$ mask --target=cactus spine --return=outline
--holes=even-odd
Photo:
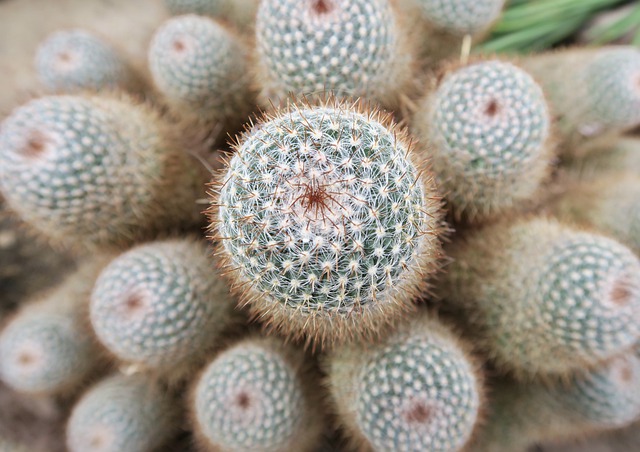
[[[190,156],[178,149],[167,135],[171,128],[151,111],[124,98],[65,96],[49,96],[32,101],[17,109],[3,122],[0,131],[0,188],[8,203],[31,227],[54,242],[83,249],[119,248],[157,231],[197,224],[200,219],[195,201],[203,190],[204,172]]]
[[[204,442],[214,450],[255,451],[261,452],[290,450],[303,452],[313,450],[317,446],[322,429],[322,416],[313,385],[314,378],[305,369],[303,353],[272,339],[247,339],[226,350],[208,365],[198,380],[193,393],[194,399],[192,403],[195,416],[196,430]]]
[[[423,314],[410,324],[405,326],[384,342],[373,345],[350,345],[334,352],[327,360],[329,388],[340,419],[344,424],[348,438],[362,450],[426,451],[456,451],[462,449],[469,439],[476,423],[480,406],[481,392],[475,366],[454,335],[438,322]]]
[[[425,148],[433,158],[433,169],[457,216],[464,215],[471,219],[482,218],[502,211],[533,196],[548,171],[550,156],[549,134],[550,118],[542,90],[529,75],[512,64],[496,60],[477,62],[450,72],[422,100],[413,120],[413,131],[426,144]]]
[[[242,297],[254,315],[291,337],[305,336],[320,343],[335,343],[349,338],[375,335],[412,307],[414,297],[424,288],[425,276],[433,271],[440,251],[437,235],[440,230],[439,200],[435,198],[433,183],[428,173],[420,173],[412,160],[412,149],[404,134],[379,113],[362,111],[346,105],[335,104],[321,107],[295,107],[269,116],[239,139],[235,154],[214,190],[210,215],[213,235],[221,240],[221,251],[231,272],[233,285],[242,287]]]
[[[630,250],[609,238],[575,230],[546,219],[530,219],[508,224],[493,225],[472,233],[449,250],[455,261],[442,281],[442,292],[449,302],[465,311],[487,353],[493,357],[502,370],[511,370],[518,377],[542,374],[563,374],[577,369],[591,366],[620,352],[634,344],[640,334],[640,261]]]

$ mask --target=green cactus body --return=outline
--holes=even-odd
[[[164,0],[165,4],[171,13],[175,15],[190,14],[207,15],[222,19],[227,20],[242,29],[251,27],[254,23],[256,14],[260,0]]]
[[[182,115],[195,115],[204,121],[237,122],[249,115],[249,81],[247,73],[247,52],[236,37],[222,26],[209,18],[191,15],[172,18],[157,30],[149,50],[149,63],[155,84],[172,108]]]
[[[569,380],[543,383],[535,382],[524,384],[504,382],[496,388],[486,425],[471,450],[481,452],[510,452],[514,450],[524,450],[535,442],[552,441],[572,439],[594,433],[623,427],[640,418],[640,358],[632,352],[619,356],[588,372],[572,376]]]
[[[453,71],[444,77],[435,88],[424,97],[413,120],[414,133],[425,143],[432,160],[432,167],[455,213],[472,219],[487,217],[531,198],[548,172],[550,157],[549,133],[550,119],[542,90],[528,74],[510,63],[492,60],[471,64]]]
[[[550,220],[533,219],[512,224],[493,225],[475,232],[451,248],[451,254],[455,261],[442,281],[442,293],[452,305],[465,309],[465,315],[473,325],[480,342],[503,370],[509,370],[519,377],[541,374],[562,374],[578,368],[593,366],[631,346],[640,334],[640,262],[630,250],[612,239],[575,230]]]
[[[558,130],[564,145],[561,149],[569,156],[575,147],[596,136],[609,132],[616,132],[628,129],[640,124],[640,90],[638,86],[640,78],[640,50],[630,46],[621,46],[592,49],[572,49],[524,58],[521,62],[524,68],[533,74],[546,91],[547,98],[558,119]]]
[[[332,343],[355,337],[376,335],[413,306],[414,297],[424,289],[426,275],[434,270],[439,253],[440,203],[434,193],[433,182],[428,173],[420,173],[412,161],[411,147],[403,134],[376,112],[360,112],[353,107],[337,104],[332,106],[292,108],[267,118],[240,138],[236,152],[214,191],[211,211],[212,231],[221,241],[221,253],[226,260],[234,284],[255,316],[291,337],[303,336],[318,343]]]
[[[587,179],[571,185],[565,194],[555,200],[552,209],[556,216],[563,220],[576,223],[593,228],[615,238],[629,247],[637,253],[640,252],[640,178],[634,174],[614,174],[596,179]]]
[[[85,324],[83,315],[87,305],[92,284],[99,270],[103,264],[99,261],[85,263],[85,268],[73,274],[60,286],[41,299],[25,305],[4,328],[0,335],[0,379],[16,391],[38,394],[70,394],[77,390],[96,370],[100,361],[100,353],[90,332]]]
[[[52,90],[74,91],[113,88],[133,89],[140,88],[140,83],[133,71],[113,47],[88,31],[76,29],[55,32],[40,44],[36,57],[36,69],[41,80],[46,87]]]
[[[149,382],[149,378],[142,375],[126,376],[116,375],[103,380],[88,391],[74,407],[66,428],[67,444],[70,452],[147,452],[159,448],[167,443],[177,432],[178,405],[165,390]]]
[[[49,96],[32,101],[17,109],[3,122],[0,132],[0,188],[8,203],[31,227],[52,241],[81,249],[119,248],[161,230],[194,225],[200,221],[199,209],[195,202],[201,194],[206,174],[196,161],[173,145],[172,140],[166,137],[171,128],[162,122],[152,111],[126,100],[107,97]]]
[[[235,451],[311,451],[318,444],[322,430],[322,417],[317,401],[312,395],[317,388],[313,388],[311,376],[303,374],[304,357],[301,352],[279,343],[274,339],[247,339],[226,350],[207,366],[195,387],[193,405],[196,430],[206,444],[214,450]]]
[[[410,324],[406,325],[385,341],[375,345],[353,345],[337,350],[327,358],[329,387],[340,421],[346,428],[345,435],[361,450],[376,450],[449,452],[462,449],[471,436],[479,413],[481,396],[476,370],[455,336],[442,325],[423,314]]]
[[[321,94],[328,91],[340,96],[366,97],[389,106],[397,105],[399,96],[411,82],[412,72],[412,59],[410,50],[405,42],[394,10],[387,0],[265,0],[259,6],[256,24],[257,60],[258,67],[256,73],[265,103],[269,100],[276,102],[283,101],[289,94],[302,95]]]
[[[206,247],[201,243],[185,239],[140,245],[121,255],[111,262],[99,276],[91,296],[90,319],[99,340],[120,360],[158,370],[164,374],[178,377],[191,369],[188,363],[197,361],[206,351],[211,349],[232,321],[234,304],[230,298],[226,285],[211,272],[212,263]]]

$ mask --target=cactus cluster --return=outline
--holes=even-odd
[[[0,202],[15,216],[0,218],[0,446],[47,452],[282,451],[514,452],[535,443],[586,436],[640,422],[640,214],[639,139],[622,135],[640,123],[640,52],[631,46],[564,49],[519,57],[482,53],[480,46],[506,1],[502,0],[167,0],[157,3],[157,21],[150,30],[139,15],[124,14],[128,26],[114,27],[107,20],[92,28],[43,29],[42,43],[26,53],[31,93],[45,88],[48,93],[9,108],[0,126]],[[18,237],[40,253],[39,241],[73,257],[79,270],[49,291],[23,300],[16,287],[40,287],[39,279],[59,280],[66,266],[44,271],[11,256]],[[5,8],[20,2],[0,2],[0,42],[0,66],[4,69],[6,50],[22,39],[6,39]],[[524,3],[543,11],[558,2],[510,2],[514,9],[495,31],[503,33]],[[5,86],[21,95],[12,82],[24,61],[16,58],[0,91],[0,108],[4,111]],[[40,419],[33,423],[16,401],[38,404]],[[45,431],[56,431],[58,438],[43,438]],[[568,11],[578,0],[561,1]],[[39,27],[19,26],[28,35]]]

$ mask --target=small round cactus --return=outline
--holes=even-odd
[[[472,450],[480,452],[510,452],[514,450],[524,450],[536,442],[570,439],[601,431],[623,427],[640,418],[640,358],[632,352],[628,352],[588,372],[575,375],[566,381],[549,381],[544,384],[537,382],[522,384],[504,382],[496,388],[486,425],[479,436],[477,442],[472,445]]]
[[[492,60],[471,64],[453,71],[444,77],[433,90],[424,97],[413,120],[413,129],[433,157],[432,167],[455,213],[472,219],[486,217],[532,197],[547,174],[550,160],[549,132],[550,118],[542,90],[526,72],[507,62]]]
[[[195,361],[213,346],[232,321],[234,305],[229,295],[227,286],[211,272],[212,263],[205,245],[189,239],[178,239],[141,245],[130,250],[113,260],[101,273],[91,294],[90,319],[98,339],[120,360],[174,375],[190,370],[186,364]]]
[[[164,0],[165,4],[171,13],[175,15],[190,14],[207,15],[226,20],[241,28],[247,28],[253,25],[260,0]]]
[[[172,18],[157,30],[149,50],[149,63],[155,84],[172,108],[184,115],[196,115],[200,120],[211,121],[232,121],[237,122],[248,115],[250,94],[248,94],[247,57],[246,51],[236,37],[219,24],[209,18],[191,15]]]
[[[433,181],[427,172],[421,173],[412,161],[412,149],[405,135],[379,113],[360,111],[354,106],[335,104],[319,107],[295,107],[269,116],[239,139],[236,152],[212,193],[211,225],[213,236],[221,240],[221,250],[234,284],[255,316],[291,337],[304,336],[321,344],[338,342],[355,337],[375,335],[413,306],[414,297],[424,289],[426,275],[434,270],[439,256],[440,202],[434,193]]]
[[[450,249],[454,261],[442,283],[443,295],[455,306],[466,309],[466,315],[476,328],[476,334],[485,349],[503,369],[510,370],[519,377],[541,374],[563,374],[579,368],[593,366],[633,345],[640,334],[640,261],[629,249],[609,238],[572,229],[550,220],[533,219],[509,224],[493,225],[473,233]]]
[[[140,83],[133,71],[113,47],[98,37],[87,31],[78,29],[74,29],[55,32],[40,44],[36,56],[36,66],[40,79],[46,87],[52,90],[77,91],[84,90],[97,90],[107,88],[115,88],[132,89],[139,88]]]
[[[575,146],[596,135],[628,129],[640,124],[640,50],[630,46],[620,46],[594,49],[572,49],[524,58],[522,62],[524,68],[531,72],[542,85],[553,110],[558,116],[558,128],[564,143],[564,152],[570,154]]]
[[[366,97],[389,106],[396,104],[400,93],[410,84],[412,75],[412,58],[389,0],[263,0],[259,7],[256,24],[257,61],[258,65],[257,74],[263,97],[278,102],[291,93],[298,95],[312,95],[328,91],[340,96]]]
[[[623,175],[615,173],[605,177],[594,179],[586,179],[570,185],[566,193],[554,200],[552,207],[553,213],[561,219],[590,227],[615,238],[635,251],[640,253],[640,178],[634,174]]]
[[[54,242],[85,249],[119,248],[157,231],[194,225],[201,221],[196,201],[203,191],[206,173],[197,161],[179,149],[167,135],[171,129],[150,110],[125,98],[65,96],[49,96],[34,100],[15,110],[2,124],[0,131],[0,188],[8,203],[31,227]]]
[[[102,264],[98,261],[85,263],[85,268],[71,275],[63,284],[41,299],[25,305],[0,333],[0,379],[16,391],[39,394],[52,394],[73,393],[98,368],[100,353],[90,332],[85,324],[83,315],[85,311],[92,285]]]
[[[203,442],[215,450],[275,452],[288,450],[301,452],[315,450],[322,432],[322,418],[317,401],[313,396],[312,378],[304,373],[303,353],[278,343],[275,339],[247,339],[225,351],[206,367],[195,387],[193,405],[196,429]]]
[[[165,445],[177,432],[177,403],[164,389],[149,382],[148,378],[142,375],[126,376],[116,375],[103,380],[88,391],[74,407],[66,428],[67,446],[71,452],[147,452]]]
[[[461,450],[469,439],[475,426],[480,407],[481,391],[475,367],[456,337],[438,322],[423,314],[382,343],[373,346],[353,345],[337,350],[327,361],[329,386],[339,419],[346,429],[345,433],[351,441],[364,450],[424,451],[445,452]]]

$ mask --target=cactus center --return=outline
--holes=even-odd
[[[487,103],[485,107],[484,112],[485,115],[492,118],[496,116],[500,111],[500,106],[497,101],[498,100],[492,99]]]
[[[173,48],[175,52],[179,53],[183,52],[186,48],[186,47],[183,41],[179,39],[175,39],[173,43]]]
[[[88,439],[88,443],[91,448],[96,451],[103,450],[108,450],[110,442],[110,436],[106,428],[102,427],[94,429],[91,433]]]
[[[631,383],[635,380],[635,374],[634,369],[628,359],[621,359],[616,362],[614,362],[612,368],[614,377],[619,383],[623,385],[627,385]]]
[[[25,157],[30,158],[37,158],[43,154],[49,145],[50,141],[46,135],[41,131],[33,128],[30,132],[23,146],[19,150]]]
[[[427,404],[423,401],[419,400],[414,400],[409,404],[408,408],[403,411],[402,415],[404,419],[407,423],[414,424],[428,424],[433,418],[435,413],[432,407]]]
[[[239,408],[243,410],[247,410],[251,405],[251,399],[247,393],[245,392],[241,392],[239,393],[238,393],[235,400],[236,404]]]
[[[147,298],[142,293],[134,292],[125,296],[124,300],[121,304],[121,312],[123,317],[127,320],[131,321],[142,318],[148,310],[149,303]]]
[[[21,367],[32,367],[36,360],[36,356],[29,351],[22,351],[18,356],[18,362]]]
[[[615,284],[610,294],[610,298],[613,304],[620,307],[628,305],[632,301],[633,293],[629,285],[629,282],[625,279],[618,279]]]
[[[332,11],[333,7],[334,6],[330,0],[313,0],[312,3],[312,9],[316,14],[321,15],[326,14]]]
[[[63,51],[57,54],[56,63],[55,62],[57,69],[61,72],[63,72],[71,70],[75,68],[77,64],[76,63],[77,58],[72,52],[68,51]]]

